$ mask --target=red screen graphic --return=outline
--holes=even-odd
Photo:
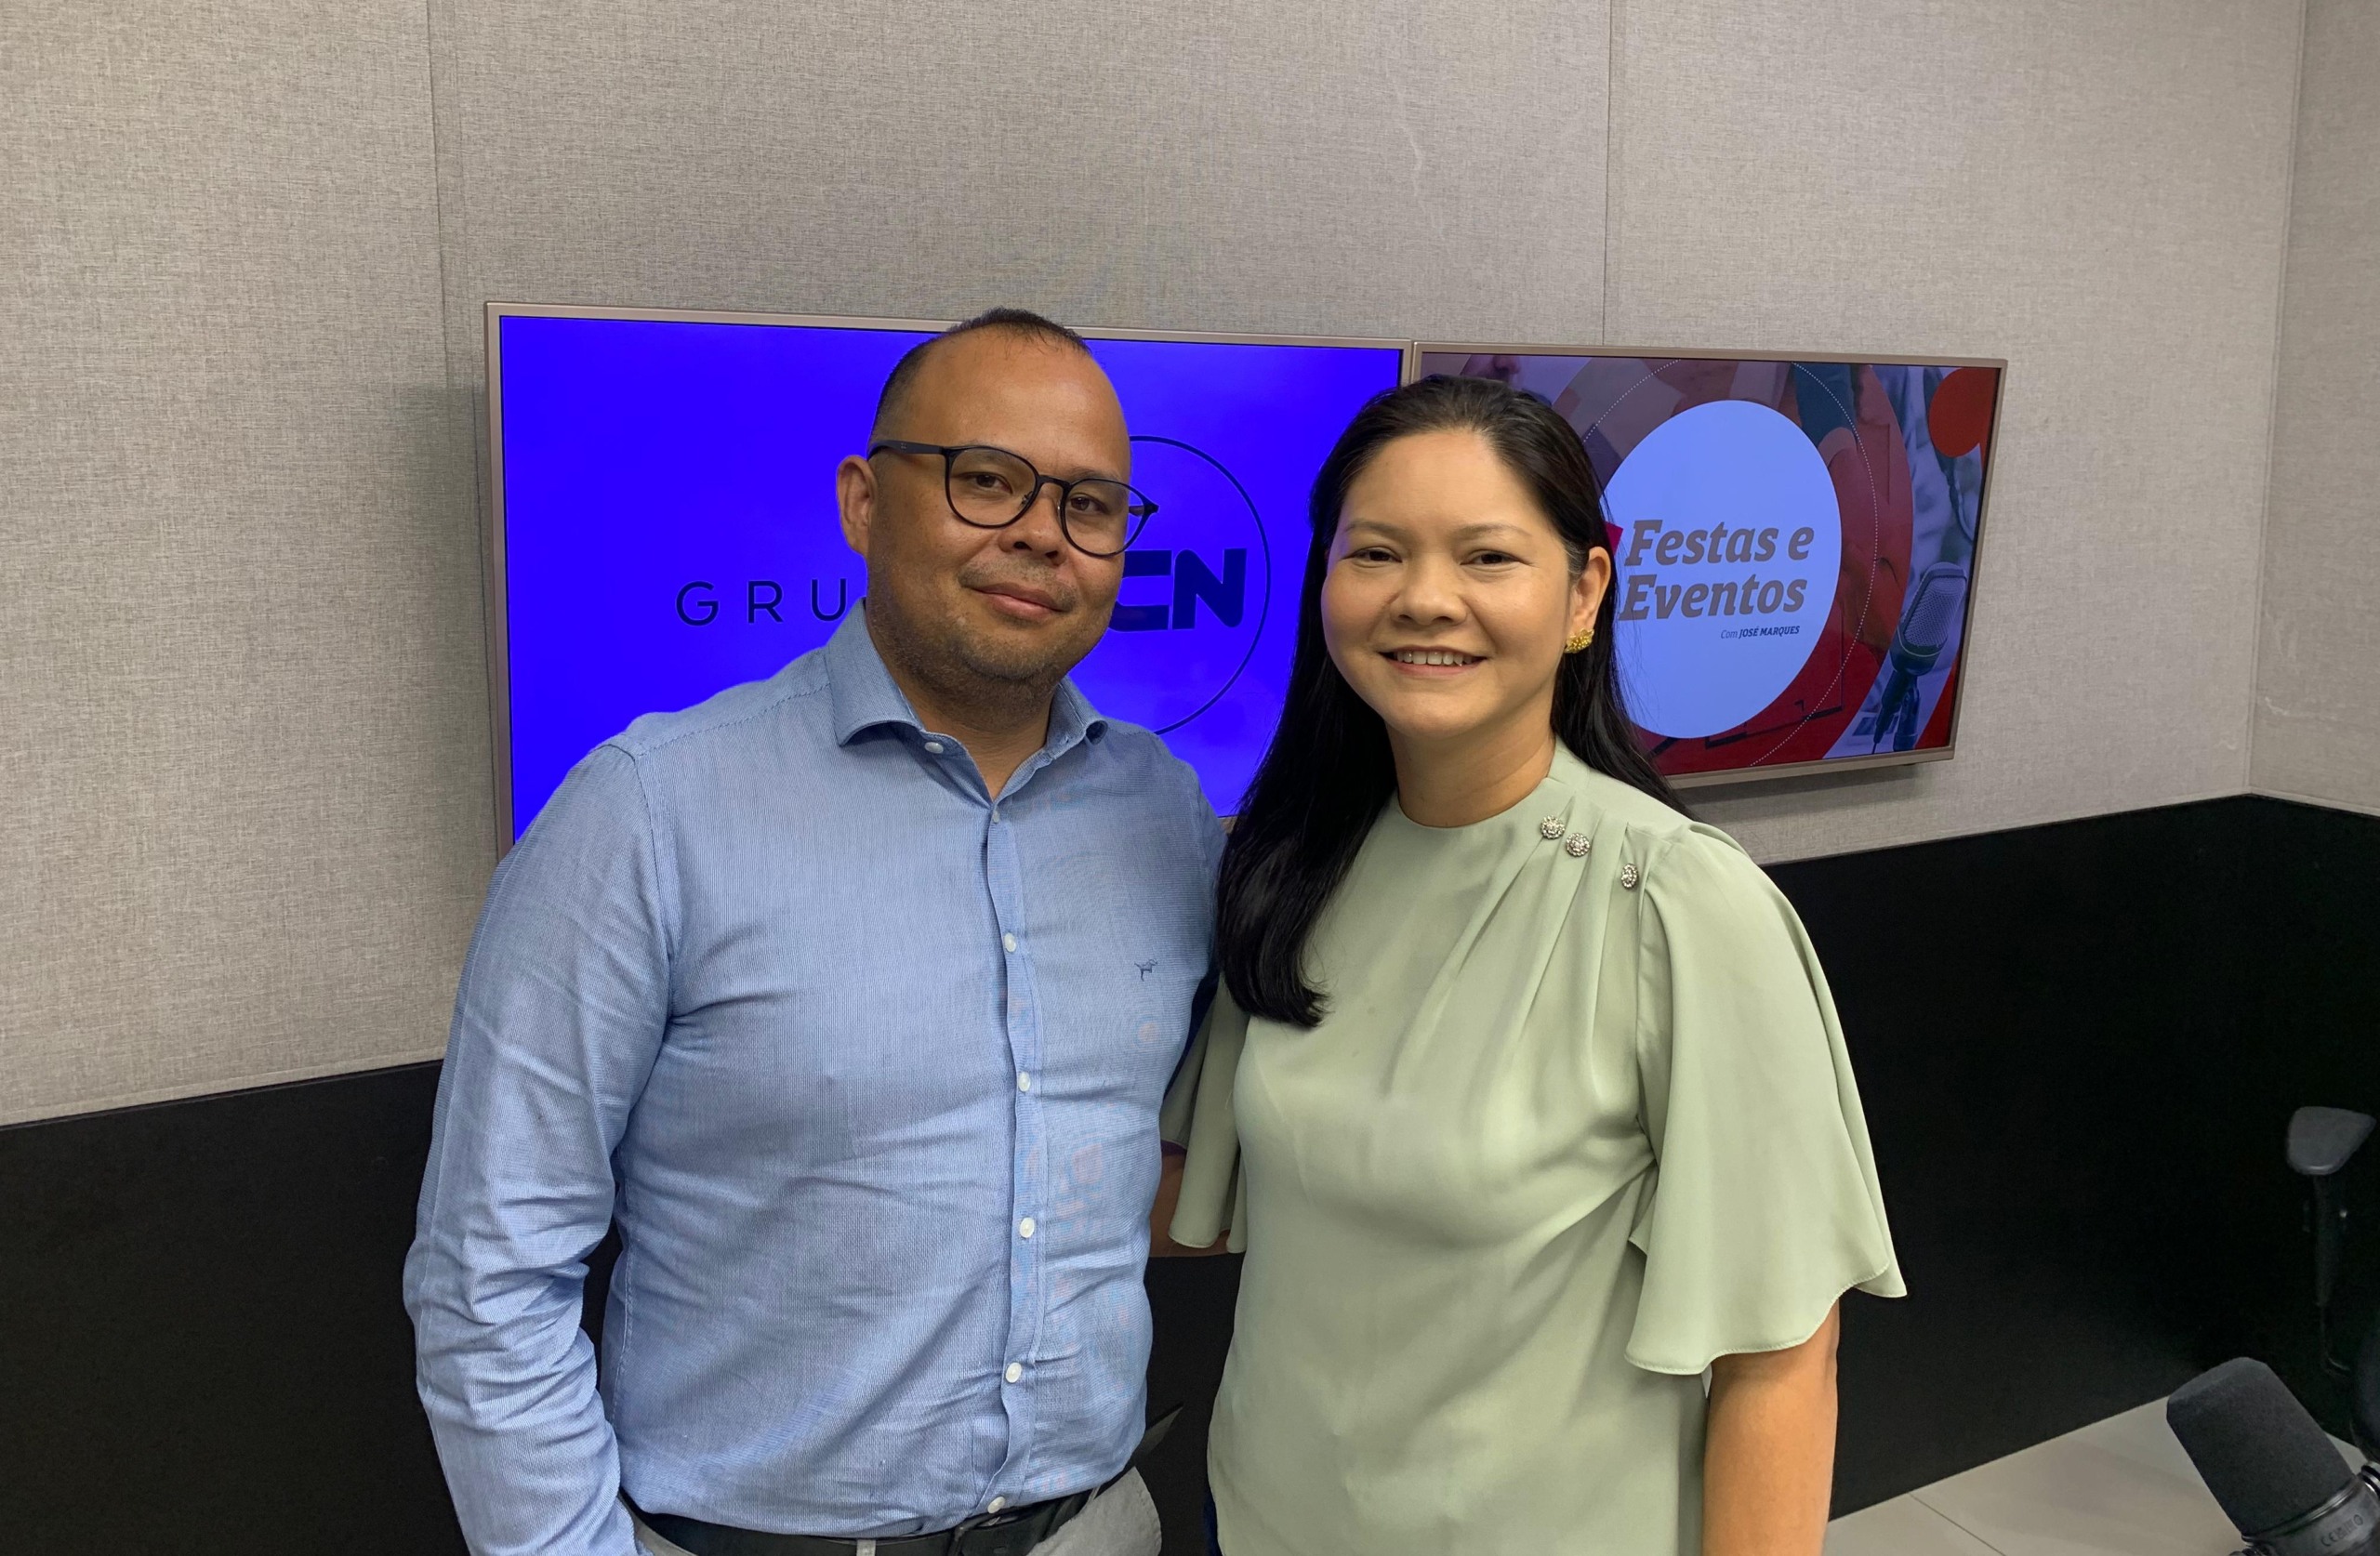
[[[1998,365],[1423,349],[1421,371],[1495,377],[1542,396],[1579,431],[1605,491],[1618,589],[1623,591],[1620,651],[1643,739],[1664,772],[1677,777],[1755,772],[1851,760],[1916,757],[1950,749],[1990,437],[2002,374]],[[1823,468],[1840,534],[1831,607],[1793,631],[1796,655],[1754,689],[1754,699],[1784,681],[1758,710],[1721,729],[1674,719],[1646,729],[1643,707],[1693,701],[1688,679],[1732,674],[1725,648],[1680,651],[1677,623],[1665,624],[1660,647],[1640,633],[1633,652],[1626,612],[1666,609],[1675,589],[1630,586],[1630,560],[1648,571],[1652,556],[1631,536],[1653,537],[1683,489],[1739,455],[1723,435],[1698,439],[1653,435],[1706,407],[1731,401],[1764,407],[1799,432]],[[1644,459],[1692,459],[1699,467],[1640,480]],[[1713,624],[1707,637],[1749,637],[1733,624]],[[1757,499],[1740,523],[1758,523]]]

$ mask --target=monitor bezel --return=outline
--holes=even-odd
[[[484,636],[489,689],[491,754],[497,856],[500,860],[514,844],[510,771],[511,763],[501,346],[503,320],[517,317],[759,325],[936,334],[959,321],[723,310],[489,301],[483,305],[488,495],[483,549]],[[1071,327],[1085,339],[1344,348],[1394,350],[1399,353],[1398,383],[1410,382],[1418,370],[1416,344],[1405,338],[1237,332],[1175,331],[1108,326]]]
[[[1955,757],[1969,680],[1964,661],[1972,640],[1981,586],[1984,547],[1989,526],[1997,444],[2009,374],[2007,359],[1893,352],[1786,351],[1752,348],[1739,349],[1649,348],[1601,345],[1558,346],[1417,340],[1408,357],[1408,384],[1421,377],[1422,359],[1434,354],[1499,355],[1538,357],[1699,360],[1977,367],[1996,370],[1991,416],[1983,449],[1983,480],[1979,494],[1964,626],[1961,645],[1961,672],[1953,688],[1950,728],[1945,745],[1937,749],[1842,758],[1673,776],[1669,781],[1677,789],[1730,788],[1778,780],[1904,767],[1948,760]]]

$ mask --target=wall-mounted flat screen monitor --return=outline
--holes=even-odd
[[[902,353],[943,326],[936,323],[493,305],[487,317],[495,512],[490,540],[490,628],[501,838],[517,839],[575,762],[643,713],[687,707],[735,683],[765,678],[826,640],[866,593],[865,567],[840,535],[833,478],[840,458],[864,450],[881,383]],[[1293,644],[1309,482],[1337,435],[1365,399],[1397,383],[1407,368],[1405,342],[1084,332],[1118,390],[1134,440],[1132,481],[1159,506],[1129,553],[1112,627],[1074,678],[1100,712],[1154,729],[1196,770],[1218,810],[1235,809],[1278,718]]]
[[[1548,399],[1581,437],[1602,487],[1616,572],[1616,648],[1630,710],[1662,771],[1686,785],[1950,757],[2003,362],[1970,360],[1863,360],[1422,344],[1417,371],[1501,378]]]

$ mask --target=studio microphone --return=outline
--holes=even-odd
[[[2212,1494],[2256,1556],[2380,1556],[2380,1495],[2369,1468],[2360,1475],[2348,1470],[2331,1439],[2269,1367],[2250,1358],[2237,1358],[2206,1372],[2175,1391],[2167,1403],[2166,1419]]]

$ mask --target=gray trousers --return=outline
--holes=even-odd
[[[1090,1503],[1051,1538],[1035,1548],[1036,1556],[1159,1556],[1161,1542],[1159,1520],[1153,1500],[1137,1470],[1131,1470]],[[651,1556],[691,1556],[682,1548],[660,1536],[637,1519],[635,1525],[640,1547]],[[856,1556],[874,1556],[873,1542],[859,1541]]]

